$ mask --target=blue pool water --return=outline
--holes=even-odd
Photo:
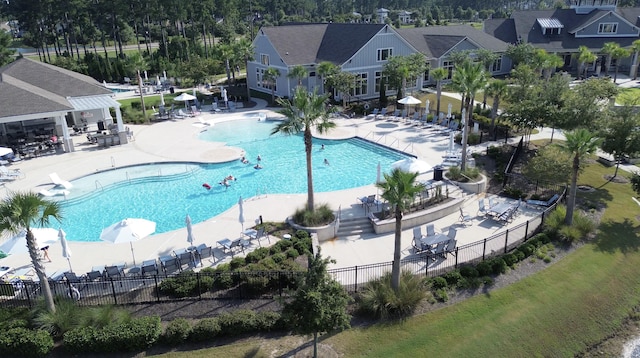
[[[98,241],[101,229],[124,218],[137,216],[157,222],[157,233],[183,228],[186,214],[196,223],[206,220],[227,210],[238,203],[240,196],[246,199],[258,195],[281,193],[306,193],[306,166],[304,146],[302,136],[269,135],[276,123],[272,121],[237,120],[217,124],[199,135],[201,140],[223,142],[228,146],[239,147],[245,151],[250,164],[242,164],[239,160],[218,164],[178,163],[151,164],[126,167],[86,176],[72,181],[74,185],[67,199],[61,202],[64,216],[62,224],[70,241]],[[368,185],[375,182],[378,162],[385,171],[393,162],[408,156],[359,139],[339,140],[323,140],[315,139],[312,160],[315,192],[334,191]],[[227,189],[218,183],[229,174],[237,178]],[[253,168],[257,155],[261,155],[263,169],[257,170]],[[210,191],[202,187],[203,182],[212,186]],[[328,159],[329,165],[323,163],[324,159]],[[323,143],[326,149],[320,149]]]

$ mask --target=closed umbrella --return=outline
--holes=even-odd
[[[19,254],[28,252],[26,237],[26,230],[24,230],[4,242],[0,246],[0,251],[1,251],[7,254]],[[58,231],[52,228],[30,228],[35,238],[36,245],[39,249],[54,243],[59,239],[58,235]]]
[[[70,260],[72,253],[68,245],[66,238],[66,233],[60,228],[58,231],[58,236],[60,240],[62,248],[62,256],[67,259],[69,265],[70,271],[71,272],[73,272]]]
[[[190,217],[187,213],[187,215],[185,220],[187,232],[187,242],[189,242],[192,247],[194,244],[195,239],[192,232],[192,222]]]
[[[452,105],[450,102],[448,105],[448,109],[447,118],[451,118],[452,114]]]
[[[244,231],[244,226],[243,226],[245,221],[243,209],[243,200],[241,196],[240,197],[238,202],[239,210],[239,217],[238,219],[241,224],[242,231]]]
[[[379,162],[377,166],[377,170],[376,183],[380,183],[381,181],[381,163]]]
[[[102,230],[100,237],[101,240],[117,244],[126,242],[130,243],[134,267],[135,265],[135,257],[132,242],[142,239],[154,233],[156,228],[156,223],[145,219],[135,218],[127,218],[108,227]]]
[[[165,106],[165,102],[163,92],[160,92],[160,106]]]

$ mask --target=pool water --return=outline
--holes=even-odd
[[[157,222],[156,234],[183,228],[186,214],[190,215],[193,223],[202,222],[227,210],[238,203],[240,197],[245,199],[259,195],[282,193],[307,193],[306,162],[302,135],[270,135],[276,121],[237,120],[217,124],[200,134],[200,140],[223,142],[228,146],[241,147],[245,152],[250,164],[243,164],[238,160],[222,164],[174,163],[150,164],[127,167],[89,175],[72,181],[74,185],[69,196],[61,202],[64,217],[62,224],[70,241],[98,241],[102,229],[124,218],[137,217]],[[346,140],[314,140],[312,160],[314,187],[314,192],[326,192],[352,188],[375,183],[378,162],[385,171],[393,162],[408,156],[360,139],[355,138]],[[228,188],[218,183],[229,174],[236,178]],[[258,155],[262,157],[261,164],[264,169],[253,169]],[[209,191],[202,185],[206,183],[212,187]]]

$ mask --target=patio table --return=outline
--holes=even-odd
[[[423,247],[431,248],[436,245],[442,242],[448,241],[449,239],[448,235],[438,233],[438,234],[430,236],[427,236],[421,239],[421,243]]]
[[[489,215],[495,218],[498,218],[507,212],[511,209],[513,205],[510,203],[505,201],[497,204],[492,207],[488,210],[488,215]]]

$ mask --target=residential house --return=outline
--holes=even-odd
[[[454,63],[448,59],[452,52],[469,51],[471,57],[475,57],[475,51],[482,49],[489,50],[499,55],[498,59],[489,67],[492,76],[508,74],[511,69],[511,61],[505,54],[508,47],[507,43],[472,27],[467,25],[454,25],[452,26],[433,26],[417,28],[402,28],[396,30],[407,42],[428,58],[428,68],[444,67],[449,70],[449,80],[454,70]],[[423,84],[434,84],[427,70],[423,79]]]
[[[384,65],[389,57],[401,55],[405,56],[418,52],[391,27],[385,24],[363,24],[329,23],[327,24],[300,24],[261,28],[253,42],[255,50],[254,60],[249,62],[247,67],[248,85],[251,89],[271,94],[270,84],[263,80],[263,73],[270,67],[278,69],[280,76],[276,79],[275,94],[281,97],[289,97],[298,84],[297,80],[287,77],[293,67],[299,65],[307,69],[307,76],[302,81],[302,85],[312,91],[315,87],[320,92],[324,91],[322,80],[316,71],[317,65],[324,61],[332,62],[342,70],[356,74],[356,87],[348,100],[372,99],[379,96],[380,84]],[[419,84],[415,83],[407,88],[415,88]]]
[[[111,97],[114,93],[91,77],[55,66],[26,58],[21,58],[0,68],[0,142],[8,146],[21,145],[39,136],[56,136],[62,138],[65,151],[70,152],[75,150],[69,128],[84,121],[91,123],[102,121],[103,125],[110,124],[113,119],[110,114],[110,107],[115,108],[120,143],[127,143],[127,138],[119,108],[120,104]]]
[[[484,21],[484,31],[489,34],[505,42],[515,44],[523,42],[559,55],[565,60],[563,70],[576,70],[578,66],[578,46],[586,46],[591,51],[599,55],[597,61],[589,65],[588,70],[598,74],[604,70],[606,55],[600,52],[606,42],[616,42],[622,47],[628,47],[636,40],[640,38],[640,8],[617,8],[618,0],[569,0],[570,8],[564,9],[532,10],[514,11],[509,19],[492,19]],[[631,57],[618,60],[613,60],[611,69],[618,65],[618,70],[628,72],[631,68]]]
[[[411,18],[412,13],[404,10],[403,10],[398,13],[398,18],[401,24],[409,24],[413,23],[412,16]]]

